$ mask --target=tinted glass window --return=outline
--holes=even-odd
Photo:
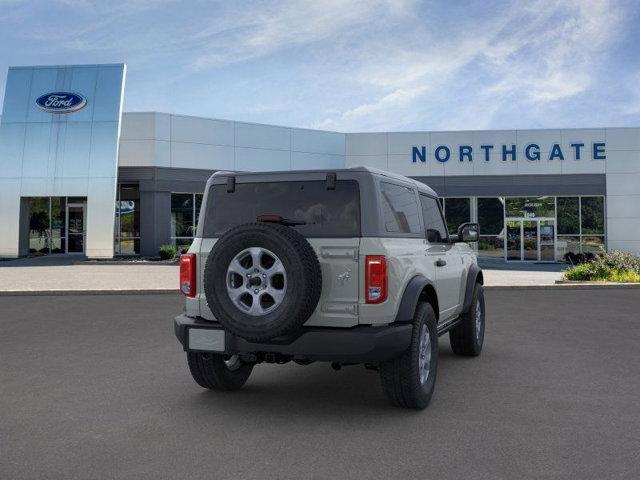
[[[471,210],[469,198],[447,198],[444,203],[445,209],[445,215],[448,228],[450,234],[456,234],[459,226],[464,223],[470,222]]]
[[[544,197],[512,197],[506,199],[506,217],[512,217],[536,218],[539,217],[555,217],[555,198],[543,196]]]
[[[421,202],[426,231],[427,240],[431,243],[441,243],[447,241],[447,234],[438,201],[435,199],[424,195],[420,195]]]
[[[421,233],[417,202],[414,190],[408,187],[382,182],[381,187],[382,203],[384,215],[385,228],[387,232],[400,233]]]
[[[478,198],[478,222],[480,226],[480,231],[482,235],[497,235],[501,233],[504,227],[504,210],[503,199],[499,198]]]
[[[580,234],[579,209],[579,201],[578,197],[557,197],[557,208],[558,234]]]
[[[287,219],[306,222],[306,224],[293,226],[298,232],[307,237],[360,237],[360,208],[358,184],[352,180],[337,180],[335,190],[327,190],[325,181],[275,182],[267,183],[237,183],[234,192],[227,192],[227,185],[213,185],[208,195],[204,231],[204,237],[217,237],[231,228],[241,224],[256,222],[259,215],[277,215]]]
[[[171,194],[171,237],[192,237],[194,233],[194,225],[193,218],[194,214],[193,195],[189,193],[183,194]]]
[[[604,213],[604,197],[582,197],[581,202],[582,232],[584,234],[604,234],[604,224],[605,220]]]

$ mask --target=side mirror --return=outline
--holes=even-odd
[[[458,240],[462,242],[476,242],[479,240],[480,232],[479,224],[475,223],[464,223],[458,227]]]

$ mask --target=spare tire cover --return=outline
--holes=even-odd
[[[307,240],[292,228],[272,223],[250,223],[233,228],[220,237],[210,252],[204,270],[204,289],[208,305],[216,319],[229,331],[241,337],[254,342],[264,341],[293,332],[305,323],[317,306],[321,294],[322,280],[321,268],[315,252]]]

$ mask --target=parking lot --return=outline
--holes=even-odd
[[[173,334],[172,317],[182,310],[182,299],[173,295],[38,296],[0,297],[0,477],[9,479],[170,478],[246,479],[259,478],[436,478],[440,479],[637,478],[640,466],[640,289],[573,289],[491,290],[487,292],[488,319],[484,352],[478,359],[459,358],[452,355],[447,337],[440,338],[441,358],[435,396],[427,411],[404,411],[386,404],[376,374],[357,365],[335,372],[327,365],[258,365],[244,390],[231,393],[214,393],[201,389],[190,378],[183,353]]]

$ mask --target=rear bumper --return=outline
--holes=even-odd
[[[224,331],[224,349],[215,351],[223,354],[274,353],[302,360],[325,361],[349,363],[376,363],[398,357],[410,346],[412,324],[395,324],[381,327],[359,326],[350,328],[304,327],[294,334],[289,336],[276,338],[266,343],[253,343],[224,330],[220,324],[199,318],[189,317],[183,314],[175,318],[174,323],[175,334],[185,351],[203,351],[189,349],[189,329],[211,329]]]

